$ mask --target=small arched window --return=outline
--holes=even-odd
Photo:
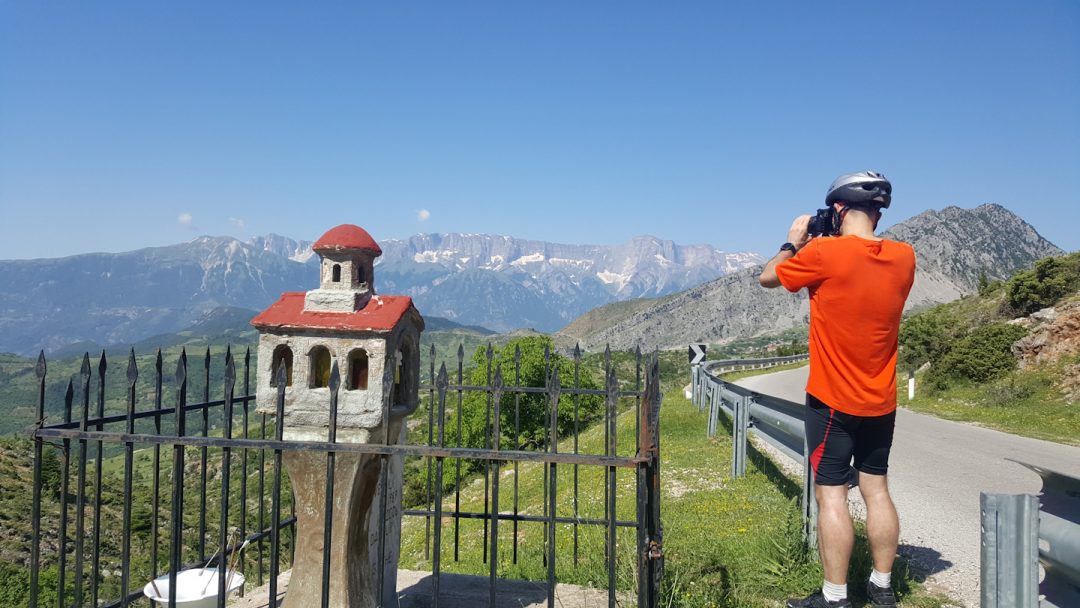
[[[293,354],[291,349],[286,345],[279,345],[273,350],[272,362],[270,370],[271,374],[270,379],[270,386],[277,387],[276,376],[277,372],[283,360],[286,368],[286,386],[291,386],[293,379]]]
[[[349,357],[349,375],[348,390],[367,390],[368,386],[368,375],[369,361],[367,353],[362,349],[358,349],[350,352]]]
[[[358,284],[364,284],[367,282],[365,274],[365,268],[363,263],[357,264],[357,280]]]
[[[309,353],[311,368],[310,366],[309,388],[319,388],[328,387],[331,370],[331,356],[329,350],[323,346],[315,346]]]
[[[334,264],[332,268],[332,281],[337,283],[341,282],[341,266],[338,264]]]

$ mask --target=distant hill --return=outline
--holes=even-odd
[[[53,259],[0,260],[0,350],[30,356],[43,349],[48,353],[66,353],[97,349],[99,345],[130,344],[151,336],[181,332],[219,307],[262,310],[286,291],[304,291],[317,286],[318,273],[310,242],[270,234],[243,242],[227,237],[200,237],[186,243],[121,253],[98,253]],[[710,246],[684,246],[652,237],[640,237],[616,246],[568,245],[516,239],[506,236],[463,234],[426,234],[403,240],[381,241],[383,252],[376,265],[375,289],[378,293],[411,295],[422,314],[444,318],[468,327],[506,331],[527,328],[551,332],[587,310],[608,302],[677,292],[762,260],[756,254],[723,252]]]
[[[804,292],[791,294],[782,289],[766,290],[757,283],[760,266],[726,276],[674,295],[641,304],[623,303],[601,307],[576,320],[558,332],[564,341],[577,340],[586,348],[601,348],[609,342],[613,348],[653,347],[674,348],[693,342],[721,342],[731,338],[746,337],[777,332],[808,324],[809,304]],[[980,275],[984,274],[989,279],[1004,279],[1042,257],[1063,254],[1062,250],[1043,238],[1026,222],[1000,205],[990,204],[967,210],[954,207],[922,213],[890,228],[882,236],[911,243],[917,254],[916,281],[908,301],[908,308],[919,308],[956,299],[963,295],[975,292]]]

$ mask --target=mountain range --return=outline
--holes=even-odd
[[[98,253],[50,259],[0,261],[0,351],[31,355],[42,349],[50,353],[86,346],[132,343],[153,335],[180,331],[213,316],[217,308],[260,310],[274,301],[284,291],[305,291],[318,285],[317,259],[309,242],[271,234],[244,242],[228,237],[200,237],[186,243],[119,253]],[[375,272],[375,288],[378,293],[411,295],[424,316],[503,331],[529,327],[550,333],[588,310],[610,302],[679,292],[723,275],[761,262],[763,258],[753,253],[726,253],[710,246],[684,246],[646,235],[617,246],[569,245],[477,234],[426,234],[403,240],[383,240]]]
[[[805,290],[794,295],[781,288],[769,290],[758,285],[759,268],[748,268],[676,294],[652,300],[611,304],[589,312],[557,332],[563,344],[577,342],[585,349],[602,348],[609,343],[612,349],[685,347],[688,343],[717,343],[736,338],[779,332],[808,324],[809,304]],[[1004,279],[1042,257],[1063,254],[1062,250],[1042,237],[1025,221],[1000,205],[990,203],[970,210],[950,206],[940,211],[927,211],[891,227],[881,236],[911,244],[916,252],[916,279],[907,303],[908,310],[954,300],[977,291],[979,278]]]

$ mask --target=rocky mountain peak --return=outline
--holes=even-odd
[[[609,342],[613,348],[654,347],[675,347],[697,342],[721,342],[731,338],[768,334],[807,324],[809,307],[805,291],[792,295],[781,289],[765,290],[757,282],[758,268],[753,268],[729,274],[686,291],[630,308],[622,306],[592,311],[587,322],[573,323],[562,331],[564,339],[578,340],[584,348],[601,348]],[[909,309],[953,300],[976,291],[980,275],[985,274],[988,279],[1003,279],[1043,257],[1062,254],[1059,248],[1044,239],[1028,224],[1009,210],[997,204],[986,204],[969,210],[953,206],[924,212],[894,226],[882,233],[883,237],[910,243],[917,253],[916,279],[907,303]],[[607,324],[600,321],[606,314],[612,319]]]

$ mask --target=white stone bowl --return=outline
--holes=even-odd
[[[181,608],[217,608],[218,604],[218,568],[196,568],[180,571],[177,575],[176,607]],[[168,606],[169,598],[169,574],[154,579],[158,590],[156,592],[153,583],[147,583],[142,591],[151,600],[161,606]],[[230,588],[226,590],[226,596],[241,588],[246,580],[240,572],[226,571],[226,581],[230,583]],[[162,596],[157,596],[159,590]]]

